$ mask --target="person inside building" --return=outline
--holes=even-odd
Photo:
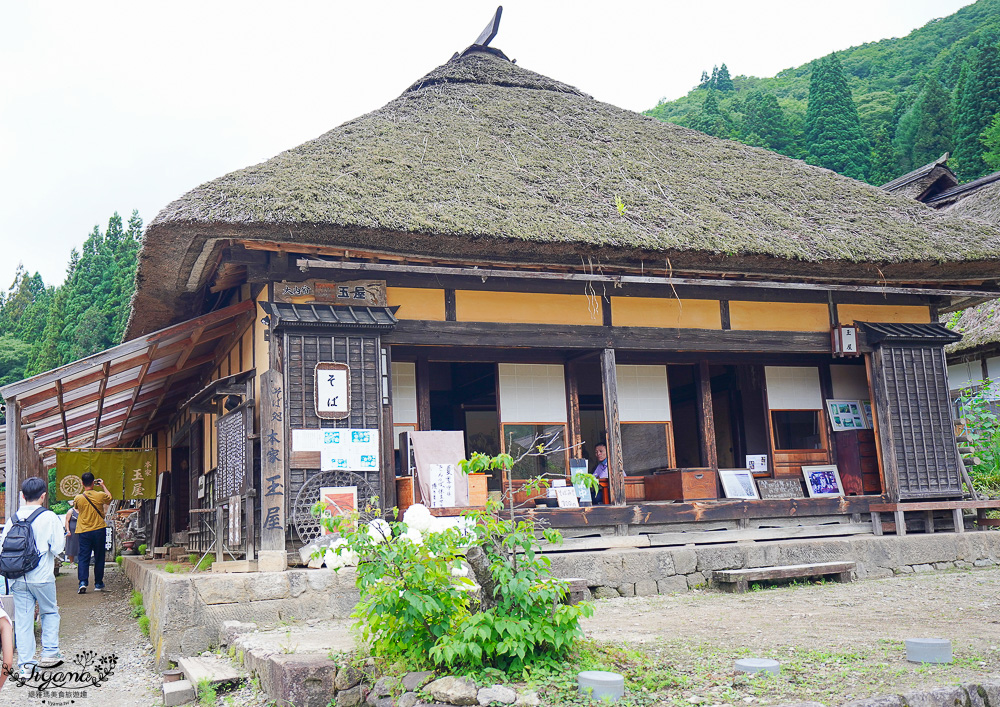
[[[92,554],[94,559],[94,591],[99,592],[104,591],[104,578],[106,543],[106,524],[104,514],[104,507],[112,502],[112,497],[102,479],[95,480],[93,473],[87,471],[80,477],[84,488],[83,493],[76,496],[74,505],[78,512],[76,532],[79,539],[78,570],[79,594],[85,594],[89,583],[89,569]],[[95,483],[103,490],[99,491],[94,489]]]

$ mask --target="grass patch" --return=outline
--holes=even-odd
[[[117,557],[116,555],[115,561],[120,567],[123,565],[124,559],[122,555],[118,555]]]
[[[150,635],[150,619],[147,615],[143,614],[138,619],[138,625],[141,632],[148,638]]]
[[[181,569],[179,565],[169,562],[164,566],[164,570],[169,573],[177,573]]]
[[[210,570],[214,562],[214,561],[210,555],[206,555],[197,564],[194,569],[194,571],[205,571]]]
[[[947,665],[915,665],[906,662],[903,641],[885,641],[853,651],[835,651],[782,646],[762,655],[747,648],[677,641],[635,648],[584,640],[562,665],[537,669],[525,676],[484,676],[497,683],[524,678],[538,692],[543,704],[555,707],[598,704],[577,692],[576,675],[580,670],[604,670],[623,674],[626,682],[626,698],[615,704],[624,707],[645,707],[655,705],[690,707],[694,695],[703,699],[706,704],[760,704],[809,701],[837,704],[849,700],[902,692],[924,686],[952,684],[967,679],[968,671],[981,674],[1000,670],[1000,650],[984,655],[956,647],[954,663]],[[733,669],[734,660],[745,657],[769,657],[781,662],[781,674],[735,675]]]

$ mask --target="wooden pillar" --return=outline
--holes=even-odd
[[[714,421],[714,411],[712,399],[711,380],[708,362],[703,360],[698,365],[696,381],[696,404],[699,421],[702,466],[717,469],[718,465],[718,459]]]
[[[285,494],[287,474],[287,456],[286,427],[284,419],[285,405],[284,382],[281,374],[272,369],[265,372],[261,378],[261,541],[258,566],[260,570],[275,571],[284,570],[287,566],[286,545],[286,503]]]
[[[391,348],[386,346],[382,348],[382,368],[381,372],[384,389],[382,403],[382,419],[381,424],[382,432],[380,440],[382,461],[381,465],[381,507],[385,512],[397,506],[395,478],[395,447],[393,423]]]
[[[579,399],[577,369],[575,362],[568,362],[566,366],[566,389],[569,406],[569,432],[570,458],[582,458],[582,436]]]
[[[623,455],[617,393],[616,360],[614,349],[604,349],[601,354],[602,385],[607,437],[608,467],[610,504],[624,507],[626,502],[625,493]]]
[[[21,480],[19,475],[20,463],[18,452],[21,433],[18,402],[13,398],[7,400],[6,423],[6,518],[11,519],[18,508],[20,485]]]
[[[425,358],[421,358],[416,361],[415,365],[418,427],[419,431],[428,431],[432,429],[430,407],[430,384],[429,361]]]

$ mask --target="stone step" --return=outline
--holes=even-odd
[[[207,679],[211,684],[232,683],[242,682],[245,678],[244,673],[233,666],[229,661],[217,656],[201,656],[197,657],[181,657],[177,659],[178,666],[184,673],[185,677],[192,685],[197,686],[203,679]]]

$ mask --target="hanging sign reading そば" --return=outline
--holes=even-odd
[[[350,416],[350,370],[348,364],[331,362],[321,362],[316,365],[315,372],[315,409],[318,417],[328,419],[344,419]]]

